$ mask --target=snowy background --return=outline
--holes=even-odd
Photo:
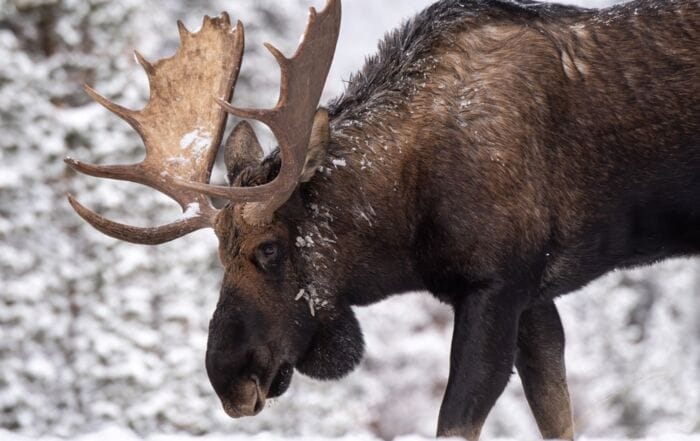
[[[242,440],[247,434],[268,433],[251,439],[318,436],[374,440],[412,434],[432,437],[447,375],[451,322],[450,311],[425,294],[410,294],[358,311],[367,340],[367,355],[359,370],[338,383],[321,383],[296,376],[290,391],[256,418],[234,421],[225,416],[206,377],[203,363],[208,320],[215,307],[221,274],[214,235],[208,230],[153,249],[116,242],[95,232],[69,209],[64,193],[73,191],[83,203],[113,218],[139,225],[156,225],[179,215],[177,206],[148,188],[73,175],[60,160],[66,154],[97,163],[132,162],[140,157],[143,147],[128,126],[89,100],[80,87],[87,82],[116,102],[139,109],[147,98],[147,79],[130,54],[135,48],[152,60],[172,54],[177,46],[176,20],[181,18],[192,31],[197,29],[204,14],[214,15],[225,9],[246,23],[247,51],[237,93],[238,104],[271,105],[276,99],[278,72],[270,56],[260,50],[262,41],[272,41],[289,54],[303,28],[309,0],[203,0],[195,2],[158,2],[154,0],[0,0],[0,440],[26,441],[40,435],[74,438],[97,432],[90,440],[135,439],[137,435],[160,441],[169,441],[179,434],[237,434],[231,438],[208,438]],[[559,303],[568,337],[567,362],[579,433],[588,437],[652,437],[667,433],[700,434],[700,261],[672,261],[650,269],[614,273]],[[364,55],[371,53],[382,34],[428,4],[431,0],[346,0],[340,45],[325,98],[338,94],[350,73],[361,66]],[[485,437],[537,438],[537,432],[516,375],[486,424]],[[604,0],[578,3],[599,7],[611,3]],[[214,179],[224,180],[219,169]]]

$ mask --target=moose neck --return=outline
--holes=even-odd
[[[411,195],[416,193],[412,187],[414,180],[404,174],[406,158],[412,147],[409,137],[395,135],[389,139],[386,128],[370,114],[358,119],[336,118],[331,121],[332,133],[328,159],[312,181],[301,189],[307,218],[300,224],[297,246],[302,248],[308,277],[317,291],[327,291],[330,296],[345,298],[350,304],[361,305],[373,303],[390,295],[424,288],[413,271],[411,250],[412,222]],[[399,123],[394,130],[401,131]]]

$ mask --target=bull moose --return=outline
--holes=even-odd
[[[352,305],[367,305],[398,293],[425,289],[453,307],[455,318],[448,380],[436,433],[476,440],[491,408],[504,389],[515,365],[543,437],[573,439],[572,413],[565,375],[563,329],[553,300],[614,269],[652,263],[669,257],[697,255],[700,251],[700,2],[696,0],[638,0],[599,11],[519,0],[440,0],[387,36],[341,96],[324,108],[318,105],[338,40],[342,1],[329,0],[321,13],[312,9],[302,41],[291,59],[268,45],[282,72],[277,107],[263,110],[233,107],[230,103],[245,48],[242,24],[233,28],[227,15],[205,19],[201,31],[192,34],[180,24],[181,45],[175,56],[152,64],[136,53],[150,79],[151,97],[143,111],[128,110],[85,88],[94,99],[125,120],[143,137],[146,159],[135,165],[95,166],[67,158],[68,165],[87,175],[142,183],[177,200],[185,215],[169,225],[141,229],[109,221],[68,197],[76,212],[102,233],[137,244],[161,244],[207,226],[215,229],[225,273],[216,310],[210,324],[205,368],[227,414],[234,418],[260,413],[266,399],[283,394],[295,370],[318,379],[339,379],[362,360],[364,342]],[[280,147],[264,159],[254,131],[242,120],[223,144],[230,186],[208,184],[229,114],[266,123]],[[217,209],[211,198],[227,202]]]

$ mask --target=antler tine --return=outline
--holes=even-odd
[[[71,157],[64,158],[64,162],[73,169],[89,176],[104,178],[142,183],[141,164],[123,165],[111,165],[103,166],[85,163],[82,162]]]
[[[130,124],[134,128],[138,127],[137,118],[138,112],[124,107],[110,101],[90,87],[86,83],[83,87],[84,91],[95,101]]]
[[[181,20],[177,20],[177,25],[180,38],[181,42],[185,40],[190,34],[190,33],[184,24]]]
[[[143,68],[146,72],[150,80],[151,75],[153,75],[154,69],[153,65],[143,57],[143,56],[139,51],[135,50],[134,55],[137,61]]]
[[[143,166],[143,162],[134,164],[124,165],[97,165],[82,162],[71,157],[65,157],[64,162],[74,170],[87,175],[100,178],[132,182],[148,186],[153,188],[165,194],[177,202],[182,207],[183,211],[188,209],[192,202],[191,200],[180,197],[177,192],[173,192],[173,188],[168,185],[168,181],[164,178],[161,180],[153,180],[151,174],[147,173]]]
[[[249,119],[254,119],[268,125],[273,123],[271,114],[269,110],[250,108],[238,108],[221,99],[217,98],[216,101],[227,113],[231,113],[240,118]]]
[[[68,197],[69,202],[75,211],[86,221],[96,229],[104,234],[119,240],[137,244],[150,245],[159,245],[171,241],[198,230],[209,226],[208,219],[202,216],[194,216],[185,218],[163,226],[152,228],[143,228],[135,227],[111,221],[85,207],[76,200],[70,193]]]
[[[280,173],[274,181],[258,187],[235,188],[209,185],[202,183],[177,181],[178,186],[209,195],[225,198],[237,202],[259,202],[257,207],[249,207],[247,220],[252,223],[267,222],[277,208],[286,202],[298,184],[304,163],[314,117],[332,61],[340,30],[341,0],[328,0],[323,12],[317,13],[315,9],[311,8],[307,27],[299,47],[291,58],[286,57],[272,45],[265,45],[275,58],[281,69],[281,82],[279,99],[276,107],[272,109],[249,109],[237,108],[221,100],[219,102],[223,109],[239,117],[255,119],[268,125],[276,137],[280,147],[282,162]]]
[[[84,163],[68,157],[64,162],[77,171],[97,177],[129,181],[149,186],[164,193],[179,203],[185,214],[180,220],[157,228],[139,228],[113,222],[87,209],[70,196],[68,200],[77,213],[98,230],[117,239],[143,244],[157,244],[169,241],[202,228],[210,227],[216,211],[205,195],[178,187],[173,182],[183,179],[201,183],[208,182],[224,131],[227,115],[214,98],[227,99],[231,97],[240,68],[244,44],[244,30],[240,23],[232,30],[228,14],[224,13],[218,18],[205,17],[201,30],[195,33],[188,32],[182,23],[178,23],[181,44],[175,55],[152,64],[136,51],[135,58],[148,74],[151,96],[146,106],[141,111],[133,111],[111,102],[86,85],[85,90],[96,101],[129,123],[140,134],[146,149],[145,159],[138,164],[102,166]]]

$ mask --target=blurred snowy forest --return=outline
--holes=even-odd
[[[77,436],[108,424],[128,428],[142,435],[158,433],[254,433],[265,430],[281,436],[366,434],[386,439],[405,434],[433,435],[447,373],[452,313],[426,294],[411,294],[358,310],[367,340],[368,354],[359,370],[338,383],[321,383],[296,376],[290,391],[256,418],[234,421],[226,417],[206,377],[203,363],[208,321],[215,306],[221,274],[214,235],[206,230],[164,246],[150,248],[120,243],[94,231],[71,211],[64,197],[69,190],[88,206],[115,219],[139,225],[155,225],[179,215],[176,205],[145,187],[76,176],[61,162],[65,154],[98,163],[132,162],[142,156],[141,142],[126,124],[89,100],[81,87],[84,82],[118,103],[139,109],[147,100],[147,80],[130,53],[135,48],[152,60],[173,54],[177,46],[176,19],[182,19],[191,31],[197,29],[204,14],[216,15],[223,9],[246,23],[247,51],[236,100],[241,105],[270,105],[276,98],[278,70],[260,43],[270,40],[289,53],[294,47],[304,26],[309,0],[202,0],[195,2],[140,0],[0,0],[0,379],[0,428],[27,435]],[[559,302],[568,338],[568,370],[579,432],[588,436],[634,436],[700,432],[700,260],[670,262],[648,269],[614,273]],[[342,91],[342,83],[373,49],[379,37],[431,1],[346,0],[341,42],[325,100]],[[533,439],[538,435],[516,375],[487,422],[485,435]],[[611,2],[603,0],[577,3],[600,7]],[[223,172],[218,170],[214,178],[223,181]]]

